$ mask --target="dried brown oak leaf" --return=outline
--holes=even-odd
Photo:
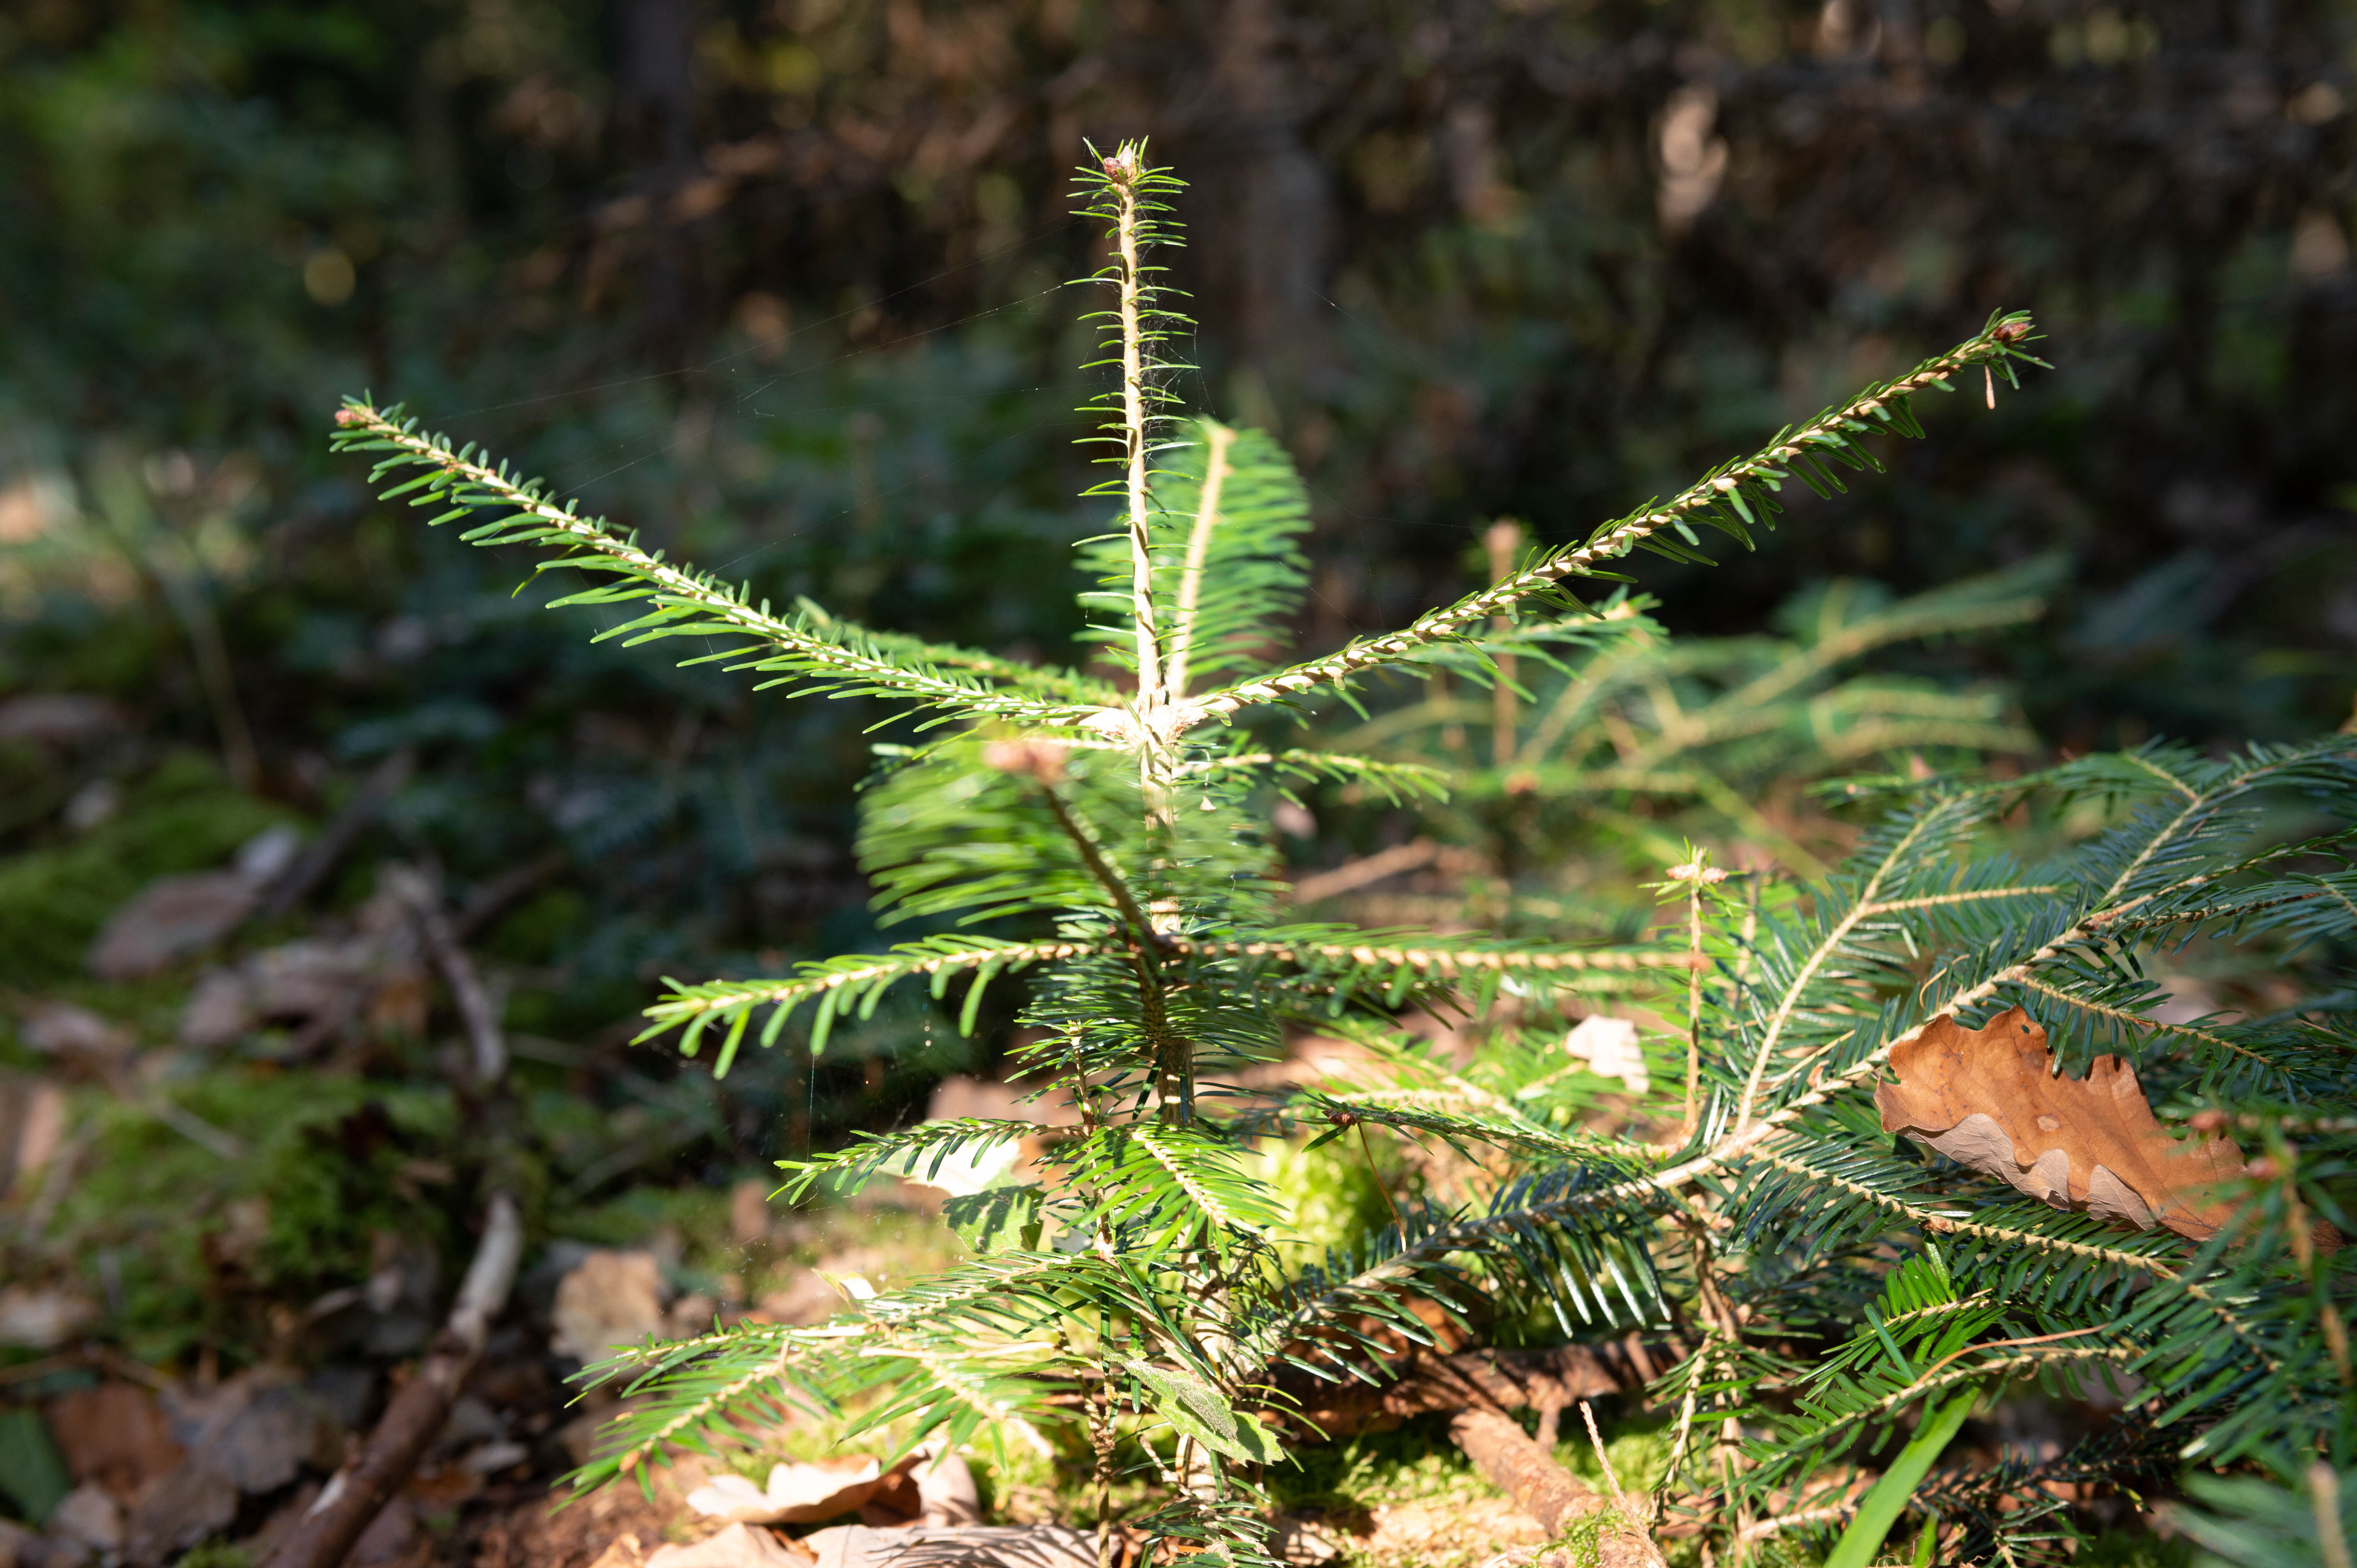
[[[2233,1141],[2222,1135],[2179,1140],[2156,1122],[2131,1066],[2119,1056],[2098,1057],[2083,1080],[2057,1075],[2044,1028],[2016,1006],[1975,1032],[1943,1014],[1915,1039],[1892,1048],[1890,1061],[1899,1081],[1879,1086],[1875,1095],[1883,1130],[1900,1133],[1975,1170],[2005,1179],[2028,1197],[2147,1231],[2158,1223],[2197,1242],[2212,1236],[2234,1211],[2218,1187],[2244,1174],[2244,1161]]]

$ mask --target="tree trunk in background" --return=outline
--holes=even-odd
[[[695,19],[694,0],[619,0],[615,7],[617,107],[612,124],[619,151],[633,173],[633,188],[646,201],[640,328],[646,347],[661,360],[677,358],[694,325],[694,269],[688,234],[673,215],[677,198],[701,170],[694,127],[691,59]]]
[[[1218,15],[1208,101],[1189,131],[1200,160],[1192,170],[1206,189],[1199,210],[1222,214],[1222,244],[1216,263],[1222,271],[1230,337],[1243,359],[1277,377],[1316,352],[1333,204],[1324,171],[1302,141],[1300,128],[1318,104],[1288,66],[1278,6],[1270,0],[1230,0]]]

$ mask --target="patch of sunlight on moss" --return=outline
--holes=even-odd
[[[221,1290],[205,1253],[208,1237],[244,1273],[254,1292],[301,1299],[369,1276],[372,1230],[425,1239],[448,1254],[452,1239],[436,1195],[407,1177],[412,1161],[447,1146],[457,1114],[446,1086],[404,1087],[328,1074],[275,1074],[226,1069],[169,1082],[165,1091],[182,1108],[249,1146],[246,1157],[226,1160],[133,1104],[92,1090],[76,1092],[71,1108],[77,1124],[95,1128],[95,1145],[57,1214],[48,1240],[98,1286],[102,1257],[117,1273],[102,1294],[120,1303],[110,1324],[140,1359],[167,1363],[193,1343],[212,1339],[236,1358],[262,1325],[245,1320]]]
[[[1674,1422],[1669,1412],[1656,1412],[1635,1418],[1609,1419],[1599,1411],[1598,1425],[1605,1439],[1605,1450],[1623,1491],[1632,1498],[1651,1491],[1665,1475],[1674,1441]],[[1562,1412],[1555,1457],[1564,1468],[1599,1490],[1609,1491],[1603,1470],[1576,1404]]]
[[[1316,1260],[1332,1249],[1347,1247],[1393,1221],[1384,1187],[1352,1134],[1315,1148],[1308,1148],[1308,1139],[1265,1142],[1246,1163],[1246,1169],[1275,1190],[1291,1219],[1286,1233],[1277,1237],[1277,1249],[1290,1267]]]
[[[1291,1451],[1297,1465],[1269,1467],[1264,1477],[1280,1508],[1345,1512],[1394,1503],[1491,1496],[1496,1490],[1477,1473],[1461,1451],[1447,1439],[1440,1418],[1425,1418],[1389,1432],[1365,1433],[1339,1443],[1305,1444]]]

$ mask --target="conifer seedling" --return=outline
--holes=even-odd
[[[2298,988],[2347,954],[2357,896],[2345,852],[2357,801],[2357,745],[2347,736],[2217,759],[2157,745],[2009,780],[1900,774],[1851,786],[1875,816],[1846,862],[1811,885],[1721,874],[1698,854],[1665,874],[1666,940],[1617,946],[1358,929],[1289,917],[1264,823],[1279,791],[1330,787],[1412,802],[1447,792],[1445,767],[1329,748],[1318,721],[1398,674],[1488,687],[1504,668],[1582,670],[1637,551],[1702,562],[1706,530],[1746,546],[1777,521],[1787,481],[1831,492],[1889,435],[1918,437],[1915,394],[2037,365],[2018,313],[1579,539],[1531,548],[1483,589],[1330,653],[1280,658],[1305,583],[1308,499],[1277,442],[1179,409],[1168,349],[1184,328],[1163,278],[1179,182],[1130,144],[1081,173],[1084,211],[1106,231],[1098,442],[1113,527],[1081,547],[1095,668],[1049,669],[860,627],[806,603],[788,613],[639,543],[493,460],[361,399],[338,413],[339,446],[376,455],[389,489],[480,545],[528,544],[594,585],[555,603],[628,607],[609,638],[682,639],[769,690],[877,701],[909,720],[866,789],[858,851],[883,918],[954,927],[881,951],[798,964],[783,977],[673,984],[648,1026],[716,1070],[800,1027],[812,1053],[897,986],[926,986],[971,1028],[987,987],[1020,981],[1023,1069],[1077,1121],[958,1120],[866,1135],[787,1168],[788,1196],[1028,1151],[1002,1183],[952,1206],[972,1259],[806,1327],[748,1322],[621,1355],[585,1374],[634,1396],[576,1481],[589,1487],[734,1436],[775,1406],[843,1412],[904,1442],[1028,1444],[1092,1469],[1104,1561],[1116,1468],[1147,1466],[1162,1500],[1125,1525],[1234,1564],[1272,1564],[1265,1479],[1305,1435],[1288,1413],[1314,1381],[1382,1380],[1396,1349],[1486,1302],[1500,1322],[1539,1312],[1570,1339],[1647,1335],[1674,1361],[1651,1391],[1671,1420],[1667,1469],[1628,1524],[1731,1558],[1837,1535],[1836,1561],[1867,1563],[1898,1527],[1954,1563],[2050,1557],[2067,1533],[2051,1482],[2144,1485],[2179,1462],[2320,1450],[2345,1466],[2352,1423],[2345,1253],[2317,1245],[2349,1153],[2350,1011]],[[1970,1028],[2018,1006],[2077,1077],[2098,1049],[2127,1056],[2163,1120],[2200,1112],[2269,1154],[2219,1191],[2231,1218],[2204,1243],[2033,1200],[2009,1183],[1885,1133],[1874,1104],[1894,1055],[1943,1018]],[[1305,1264],[1286,1244],[1289,1214],[1245,1158],[1255,1142],[1349,1133],[1461,1150],[1470,1186],[1452,1201],[1404,1192],[1385,1225]],[[2109,1376],[2126,1393],[2115,1424],[2063,1454],[1940,1470],[1943,1448],[1981,1404],[2026,1381],[2083,1390]],[[2142,966],[2194,940],[2264,950],[2293,988],[2274,1015],[2182,1020]],[[1649,1073],[1605,1079],[1562,1046],[1596,979],[1647,987]],[[1306,1028],[1356,1042],[1355,1077],[1246,1092],[1234,1079]],[[2024,863],[2005,854],[2009,823],[2089,801],[2100,823]],[[1466,1066],[1402,1028],[1418,1007],[1480,1023],[1487,1038]]]

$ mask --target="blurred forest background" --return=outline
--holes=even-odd
[[[493,973],[566,1234],[637,1236],[673,1202],[641,1177],[721,1185],[846,1122],[915,1114],[940,1076],[993,1065],[919,1001],[837,1042],[816,1079],[770,1052],[723,1085],[626,1044],[658,978],[749,972],[875,940],[848,843],[870,712],[745,695],[733,678],[604,643],[539,607],[559,591],[375,503],[325,445],[336,396],[367,387],[761,593],[1022,657],[1071,658],[1071,540],[1099,531],[1075,454],[1092,232],[1067,215],[1067,171],[1093,142],[1142,134],[1191,182],[1176,274],[1200,318],[1190,400],[1280,435],[1315,501],[1313,648],[1394,622],[1485,577],[1493,519],[1560,541],[2016,306],[2034,309],[2056,368],[1983,410],[1978,385],[1925,408],[1933,437],[1713,575],[1648,561],[1641,581],[1674,633],[1751,639],[1828,582],[1902,596],[1999,571],[2043,607],[1998,628],[1867,650],[1892,674],[1987,694],[2029,751],[2076,752],[2166,735],[2212,746],[2338,726],[2357,684],[2356,5],[2346,0],[438,0],[405,6],[11,0],[0,38],[0,983],[7,1063],[113,1094],[81,1182],[17,1180],[10,1246],[70,1266],[141,1356],[274,1334],[263,1304],[368,1274],[371,1226],[460,1246],[437,1161],[454,1115],[426,1044],[456,1027],[427,992],[307,1012],[199,941],[93,976],[92,939],[150,878],[211,871],[244,845],[256,882],[285,870],[273,823],[352,826],[303,908],[264,907],[234,952],[367,914],[388,860],[438,875]],[[1304,872],[1409,843],[1418,825],[1336,805],[1287,828]],[[214,1217],[167,1240],[175,1202]]]

